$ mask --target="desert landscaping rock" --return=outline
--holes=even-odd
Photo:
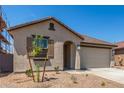
[[[56,74],[56,72],[46,72],[46,73],[45,77],[46,75],[47,80],[44,80],[44,82],[34,82],[33,83],[32,78],[28,77],[23,73],[14,74],[16,73],[9,74],[5,76],[1,76],[0,79],[0,87],[3,88],[109,88],[107,87],[112,88],[124,88],[124,85],[108,80],[94,75],[88,73],[88,76],[85,75],[87,74],[73,74],[73,76],[77,78],[77,83],[73,83],[72,78],[71,80],[72,74],[70,74],[66,72],[60,72],[60,74]],[[105,82],[105,86],[101,86],[102,81],[103,82]],[[41,75],[42,77],[42,73],[41,71]]]

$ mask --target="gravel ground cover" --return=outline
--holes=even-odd
[[[59,72],[59,74],[54,73],[56,72],[46,72],[45,76],[47,79],[46,78],[44,82],[34,82],[33,83],[32,78],[26,76],[25,73],[18,73],[4,74],[0,74],[0,87],[3,88],[124,88],[124,85],[114,82],[113,81],[102,78],[95,75],[89,74],[90,73],[86,74],[87,73],[83,74],[73,74],[73,75],[63,71],[61,72]],[[42,71],[40,76],[42,77]]]

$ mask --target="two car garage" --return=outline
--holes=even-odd
[[[93,47],[87,46],[81,46],[80,53],[80,62],[81,60],[80,64],[80,68],[82,69],[86,68],[84,69],[89,68],[105,68],[110,67],[111,57],[111,49],[110,48],[96,47],[91,46]]]

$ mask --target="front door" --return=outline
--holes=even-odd
[[[66,69],[70,69],[71,57],[70,58],[71,54],[71,44],[68,43],[64,45],[64,67],[65,71]]]

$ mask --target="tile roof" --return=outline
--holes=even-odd
[[[84,41],[82,42],[93,43],[98,44],[111,45],[115,45],[113,44],[109,42],[108,42],[98,39],[85,35],[81,35],[84,37]]]
[[[119,49],[124,48],[124,41],[120,42],[114,43],[119,46],[118,47],[114,49]]]

